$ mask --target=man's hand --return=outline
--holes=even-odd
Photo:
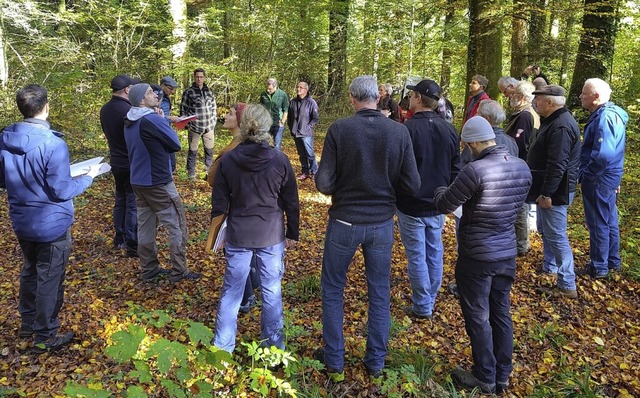
[[[174,123],[178,121],[179,118],[176,116],[169,116],[167,117],[169,121]]]
[[[545,197],[547,196],[540,195],[536,200],[536,202],[540,208],[546,209],[550,209],[552,206],[552,199],[549,197]]]
[[[292,239],[286,238],[285,241],[285,247],[288,248],[294,248],[297,244],[298,242]]]
[[[85,174],[93,178],[94,178],[99,174],[101,166],[101,164],[95,164],[90,166],[89,171]]]

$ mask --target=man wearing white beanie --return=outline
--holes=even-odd
[[[439,187],[434,191],[435,204],[442,213],[451,213],[462,205],[463,209],[458,235],[458,256],[455,273],[466,330],[471,342],[474,364],[471,371],[465,371],[459,368],[453,371],[452,378],[458,385],[468,389],[479,388],[486,393],[502,393],[507,390],[509,377],[512,370],[513,332],[510,310],[510,291],[515,275],[517,249],[516,248],[515,225],[516,215],[526,199],[532,180],[531,174],[525,161],[509,154],[505,146],[496,145],[493,129],[487,120],[475,115],[464,124],[460,140],[470,148],[474,160],[466,164],[449,187]]]
[[[156,113],[155,109],[158,105],[158,97],[149,84],[141,83],[131,87],[128,97],[132,105],[125,121],[125,137],[130,163],[130,181],[136,196],[138,227],[138,251],[141,269],[141,280],[150,282],[157,281],[162,275],[169,274],[170,281],[174,283],[185,279],[189,280],[199,279],[199,274],[188,270],[186,263],[186,245],[188,236],[183,204],[173,181],[171,155],[181,149],[179,139],[165,118]],[[156,238],[158,221],[168,229],[171,270],[164,269],[160,265],[157,254]]]

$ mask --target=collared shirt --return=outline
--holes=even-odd
[[[287,95],[282,89],[277,89],[273,94],[270,94],[265,91],[261,94],[260,102],[270,113],[272,117],[272,126],[278,126],[284,114],[288,112],[289,103],[289,99]]]
[[[203,133],[209,131],[213,132],[216,124],[217,108],[215,96],[205,83],[201,89],[194,84],[183,92],[180,111],[180,116],[196,115],[197,119],[188,123],[188,130],[198,133]]]

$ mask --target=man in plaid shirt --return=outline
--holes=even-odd
[[[196,164],[197,152],[201,138],[204,146],[205,158],[205,166],[207,169],[211,166],[213,158],[214,140],[214,131],[216,120],[216,102],[214,94],[205,83],[205,71],[201,68],[194,69],[194,84],[183,92],[180,111],[180,116],[196,115],[198,117],[188,124],[188,132],[189,150],[187,158],[187,171],[190,179],[195,181],[196,171]]]

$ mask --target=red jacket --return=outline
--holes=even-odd
[[[469,96],[465,108],[463,126],[470,117],[476,116],[479,105],[482,100],[488,100],[492,99],[483,91],[475,96]],[[471,108],[469,113],[468,111],[469,107],[474,97],[478,97],[476,101],[474,102]]]

